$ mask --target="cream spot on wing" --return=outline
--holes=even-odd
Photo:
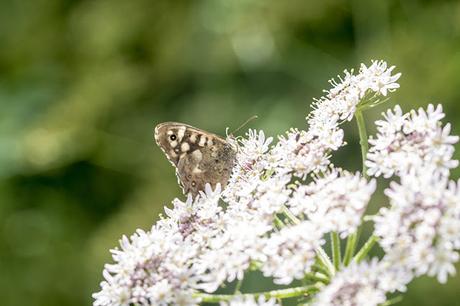
[[[178,131],[177,134],[178,132],[177,138],[178,136],[178,141],[180,142],[185,134],[186,128],[187,127],[183,127],[183,126],[179,128],[178,127]]]
[[[203,146],[202,147],[206,144],[207,139],[206,136],[202,135],[201,134],[199,142],[199,146]]]
[[[200,162],[202,159],[202,152],[198,149],[192,152],[192,157],[193,157],[195,161]]]
[[[189,144],[185,142],[181,144],[181,151],[183,152],[187,152],[190,148]]]
[[[203,171],[197,167],[195,167],[192,172],[192,173],[197,174],[204,172]]]
[[[168,130],[167,133],[167,135],[172,135],[173,133],[173,131],[172,130]]]
[[[172,148],[175,148],[177,146],[178,142],[176,141],[171,141],[170,144]]]
[[[196,133],[192,133],[190,137],[190,141],[191,143],[195,143],[196,142],[197,134]]]
[[[178,157],[177,156],[177,154],[173,151],[175,150],[170,150],[169,155],[174,158]]]
[[[213,141],[211,137],[207,142],[208,147],[209,146],[213,146]]]

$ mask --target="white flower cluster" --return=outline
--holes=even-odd
[[[452,159],[454,149],[453,145],[458,141],[458,136],[449,136],[451,127],[449,123],[442,127],[440,120],[445,116],[440,104],[436,108],[430,104],[425,112],[421,107],[418,112],[412,111],[403,115],[401,108],[397,105],[393,111],[389,110],[384,114],[385,120],[380,120],[376,122],[378,129],[378,133],[376,138],[370,138],[368,142],[372,145],[368,153],[366,165],[369,167],[368,174],[378,176],[382,175],[386,178],[390,177],[394,174],[403,175],[413,169],[430,166],[437,172],[441,172],[444,175],[448,175],[450,169],[458,166],[458,161]]]
[[[383,304],[386,300],[386,293],[395,291],[398,287],[401,279],[404,275],[399,274],[390,269],[383,263],[375,259],[368,262],[363,262],[359,264],[353,263],[346,268],[338,272],[334,277],[331,282],[316,295],[313,306],[351,306],[358,305],[375,306]]]
[[[115,264],[106,265],[103,273],[105,280],[101,284],[101,291],[92,295],[96,299],[93,305],[150,305],[150,301],[158,301],[156,305],[167,305],[172,302],[182,305],[195,305],[190,289],[194,282],[194,276],[187,263],[195,255],[196,246],[192,245],[189,253],[184,252],[183,246],[175,245],[164,239],[163,235],[155,229],[148,233],[139,230],[136,234],[132,235],[130,241],[125,237],[120,241],[121,249],[112,251]]]
[[[449,170],[457,166],[459,161],[452,160],[454,145],[458,140],[458,136],[451,136],[449,123],[443,127],[440,121],[444,116],[441,104],[436,107],[429,105],[426,111],[422,109],[403,114],[400,106],[395,106],[394,111],[388,110],[385,115],[385,120],[377,121],[378,136],[369,140],[372,146],[368,155],[369,175],[389,177],[396,173],[400,178],[400,183],[393,182],[385,192],[390,200],[390,207],[381,208],[378,214],[373,218],[375,223],[375,233],[380,239],[380,243],[386,253],[384,260],[391,266],[402,270],[407,275],[411,276],[407,281],[413,277],[425,274],[436,276],[441,283],[446,282],[448,275],[455,273],[454,263],[460,259],[456,250],[460,250],[460,196],[457,183],[449,181]]]
[[[343,239],[355,231],[361,222],[361,218],[376,187],[375,179],[368,182],[358,173],[354,174],[338,169],[332,169],[321,176],[317,176],[311,184],[299,186],[295,191],[288,205],[292,212],[303,219],[307,219],[321,228],[324,233],[331,232],[338,232]]]
[[[261,178],[270,166],[269,153],[270,145],[273,140],[272,137],[266,138],[263,131],[258,132],[254,130],[250,130],[247,134],[247,138],[241,140],[236,159],[237,163],[234,167],[232,174],[227,187],[224,193],[225,200],[230,204],[238,206],[245,210],[253,206],[253,200],[259,197],[253,197],[253,193],[256,193],[259,187],[263,182]],[[272,203],[267,204],[272,206]]]
[[[218,205],[219,191],[212,192],[208,189],[206,194],[199,198],[194,203],[189,196],[186,202],[174,201],[174,209],[165,209],[169,218],[160,220],[149,232],[139,230],[128,239],[125,235],[120,242],[121,249],[112,250],[113,258],[116,264],[106,264],[104,271],[105,280],[101,284],[102,290],[94,295],[95,300],[94,305],[166,305],[196,305],[199,300],[192,298],[192,289],[198,287],[200,280],[199,271],[190,264],[199,256],[205,243],[202,239],[207,235],[212,236],[220,231],[218,220],[221,209]]]
[[[334,87],[326,92],[326,95],[315,101],[313,105],[315,109],[309,114],[308,121],[311,131],[315,135],[321,138],[336,130],[341,121],[352,119],[356,110],[364,100],[369,99],[374,103],[378,102],[378,95],[386,96],[388,92],[399,88],[397,81],[402,73],[391,75],[395,67],[388,67],[386,62],[382,61],[373,61],[371,66],[367,67],[362,63],[358,75],[354,75],[353,72],[344,71],[345,76],[343,78],[339,76],[339,83],[332,79],[330,82]]]
[[[316,225],[310,222],[302,222],[296,225],[282,228],[280,231],[273,234],[266,241],[262,251],[264,256],[262,270],[264,276],[273,276],[276,284],[289,284],[295,279],[302,279],[306,273],[310,272],[311,268],[315,261],[315,249],[321,246],[324,242],[322,239],[322,231],[317,228]]]
[[[343,130],[339,129],[328,130],[328,134],[321,138],[310,131],[300,131],[296,129],[292,129],[284,135],[279,137],[278,143],[271,152],[273,163],[279,173],[291,173],[295,176],[301,178],[305,178],[312,173],[316,173],[327,170],[329,164],[330,152],[339,148],[344,144],[343,139]]]
[[[385,259],[393,265],[405,270],[408,275],[418,276],[424,274],[431,276],[437,276],[438,282],[445,283],[449,274],[455,274],[454,263],[459,260],[459,254],[455,251],[460,249],[460,194],[458,183],[450,182],[439,174],[435,175],[425,169],[421,172],[414,171],[402,177],[400,183],[393,182],[386,193],[392,203],[390,207],[381,209],[378,215],[374,217],[375,225],[375,233],[380,239],[380,243],[386,253]]]
[[[272,225],[264,220],[251,216],[245,212],[238,210],[229,210],[217,221],[221,224],[221,229],[218,234],[203,240],[205,244],[202,250],[202,255],[193,260],[195,266],[200,272],[200,277],[201,283],[198,287],[208,292],[214,292],[222,283],[226,281],[230,282],[236,279],[242,280],[245,271],[250,267],[251,263],[261,257],[261,253],[263,237],[272,229]]]
[[[265,276],[273,277],[278,284],[289,284],[295,279],[302,279],[315,262],[316,250],[324,244],[323,235],[331,231],[338,232],[343,238],[356,231],[375,187],[375,180],[367,181],[358,173],[354,174],[333,167],[329,162],[330,153],[344,145],[343,132],[338,126],[342,121],[351,119],[362,101],[374,101],[400,86],[396,82],[400,74],[392,74],[393,67],[388,68],[386,62],[374,61],[370,67],[362,65],[357,76],[347,71],[339,83],[331,82],[335,87],[315,103],[315,109],[308,118],[309,131],[291,129],[272,146],[273,138],[267,138],[264,133],[251,130],[239,143],[236,164],[226,189],[222,192],[219,187],[213,191],[209,187],[194,200],[190,197],[185,201],[174,200],[172,209],[165,208],[167,217],[161,220],[147,232],[140,230],[129,238],[123,237],[120,249],[112,250],[115,264],[106,264],[103,274],[105,279],[101,284],[101,291],[94,294],[94,306],[139,305],[197,305],[200,301],[196,294],[201,290],[212,293],[226,282],[242,279],[245,272],[251,267],[257,266]],[[346,293],[333,293],[345,289],[355,301],[361,301],[360,291],[365,296],[367,291],[369,301],[381,301],[389,289],[368,275],[365,283],[350,286],[353,271],[363,274],[367,267],[361,265],[338,274],[327,288],[318,295],[318,301],[327,301],[328,296],[347,297]],[[448,242],[458,247],[458,240],[448,237],[445,244],[437,237],[451,230],[454,236],[460,231],[451,224],[437,225],[432,244],[437,251],[441,242],[446,249]],[[277,305],[274,300],[254,299],[242,296],[221,305]],[[280,228],[278,222],[284,222],[278,216],[287,207],[300,219],[294,225],[287,222]],[[453,211],[442,210],[442,215],[457,218]],[[446,146],[454,141],[441,131]],[[227,202],[225,206],[218,205],[221,199]]]
[[[192,296],[193,291],[201,289],[210,292],[215,291],[223,282],[241,279],[252,261],[265,256],[262,250],[265,244],[264,235],[274,228],[267,222],[235,207],[224,212],[218,204],[221,193],[219,187],[213,192],[207,184],[207,190],[193,201],[190,196],[185,203],[175,198],[173,209],[164,208],[168,218],[162,219],[148,233],[140,230],[129,238],[125,237],[120,241],[121,249],[112,250],[115,264],[106,264],[104,272],[105,281],[101,283],[102,290],[94,295],[95,301],[94,305],[195,305],[200,301]]]
[[[327,94],[314,102],[313,107],[314,109],[307,118],[309,131],[299,131],[295,129],[288,131],[286,136],[281,136],[277,145],[273,150],[273,158],[277,161],[276,165],[279,171],[287,171],[293,173],[296,177],[304,178],[312,172],[318,172],[326,170],[329,163],[329,153],[336,150],[345,144],[343,130],[338,127],[344,120],[351,120],[357,108],[367,97],[374,102],[378,102],[378,97],[387,95],[388,91],[394,90],[400,86],[397,82],[401,74],[399,73],[392,75],[394,66],[388,68],[385,61],[373,61],[371,66],[367,67],[362,63],[359,73],[355,75],[351,72],[345,71],[345,75],[339,82],[329,81],[334,87],[325,93]]]

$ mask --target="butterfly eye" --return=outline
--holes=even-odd
[[[171,141],[175,141],[177,138],[177,136],[173,134],[171,136],[170,134],[170,139]]]

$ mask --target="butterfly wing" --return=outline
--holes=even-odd
[[[212,146],[208,146],[193,152],[196,153],[187,154],[180,158],[176,172],[181,185],[185,194],[191,193],[194,198],[200,191],[205,189],[206,183],[210,183],[214,190],[218,182],[223,187],[225,187],[231,174],[235,159],[236,153],[234,149],[227,143],[219,142]]]
[[[191,193],[194,198],[204,188],[206,183],[210,183],[214,189],[218,182],[223,188],[227,183],[232,171],[236,156],[236,150],[228,141],[214,134],[184,124],[171,122],[158,125],[155,130],[155,139],[170,161],[176,168],[176,174],[185,194]]]

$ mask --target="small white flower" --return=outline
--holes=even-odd
[[[381,95],[386,96],[388,92],[393,91],[401,86],[396,82],[400,77],[402,73],[399,73],[392,75],[392,71],[394,70],[395,66],[387,67],[387,63],[384,61],[373,61],[371,66],[367,68],[364,64],[361,64],[360,73],[362,77],[361,88],[369,88],[375,92],[379,92]]]
[[[248,157],[252,159],[255,157],[261,156],[269,150],[269,146],[272,142],[274,138],[270,137],[266,138],[264,132],[262,131],[257,132],[256,130],[252,130],[250,129],[247,134],[247,138],[245,139],[243,138],[241,142],[242,146],[242,150],[239,153],[243,156]]]

